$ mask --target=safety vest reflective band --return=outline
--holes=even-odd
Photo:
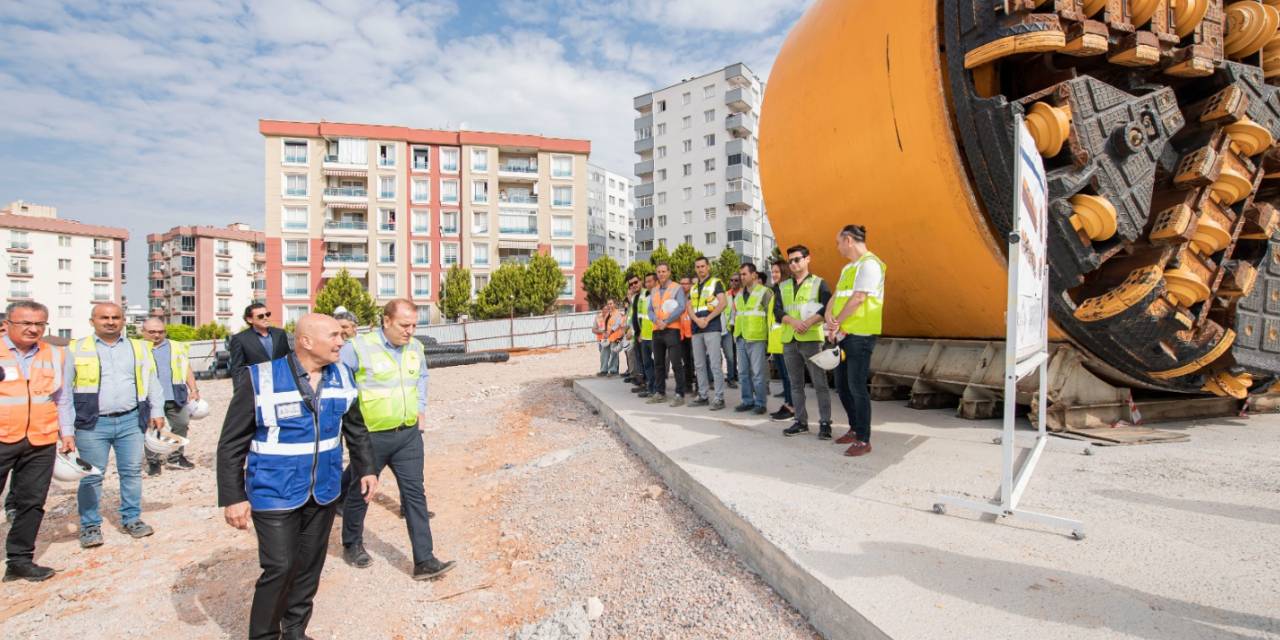
[[[782,354],[783,350],[783,344],[782,339],[785,326],[777,321],[774,305],[769,305],[767,310],[769,323],[769,329],[767,349],[767,354]]]
[[[715,292],[716,287],[721,282],[715,277],[709,277],[705,283],[696,284],[692,287],[690,292],[691,296],[690,306],[694,315],[715,311],[718,303]]]
[[[650,303],[650,294],[647,292],[640,296],[638,305],[641,330],[641,340],[652,340],[654,328],[654,323],[649,319],[648,314]]]
[[[93,428],[99,417],[98,401],[101,373],[101,368],[94,335],[76,341],[72,348],[75,376],[73,390],[76,428]],[[150,416],[150,404],[147,399],[150,381],[155,374],[156,367],[152,353],[152,344],[143,340],[122,338],[129,341],[134,357],[134,379],[140,426],[144,427]]]
[[[593,331],[600,342],[618,342],[625,334],[625,324],[624,319],[621,313],[615,310],[614,312],[608,315],[596,315]]]
[[[738,306],[736,302],[737,294],[730,292],[726,292],[726,309],[722,312],[721,317],[726,326],[735,326],[736,316]]]
[[[7,444],[17,443],[25,438],[34,446],[48,445],[57,441],[59,429],[57,409],[51,395],[63,386],[63,371],[67,355],[64,349],[41,341],[37,345],[37,352],[30,364],[29,375],[24,375],[17,357],[4,340],[0,340],[0,365],[5,371],[4,381],[0,381],[0,442]]]
[[[419,401],[417,383],[422,369],[426,366],[424,350],[420,342],[412,339],[400,352],[399,363],[392,351],[385,346],[382,332],[374,331],[358,336],[352,340],[359,366],[355,374],[355,379],[359,394],[360,408],[369,432],[376,432],[417,424]]]
[[[735,336],[740,337],[748,341],[757,342],[766,340],[768,336],[768,326],[766,312],[763,306],[763,301],[767,288],[758,284],[751,292],[751,296],[744,301],[741,291],[736,297],[735,302],[739,309],[737,313],[737,323],[735,327]]]
[[[842,270],[832,302],[832,317],[836,317],[843,311],[844,307],[855,294],[855,285],[858,269],[866,262],[873,261],[879,264],[881,270],[882,278],[877,291],[868,293],[859,307],[841,323],[841,329],[845,334],[862,335],[879,335],[882,331],[882,318],[885,276],[887,276],[887,265],[872,253],[868,252],[852,263],[846,265]]]
[[[785,313],[796,320],[804,320],[821,311],[810,313],[803,313],[803,307],[810,304],[817,305],[822,281],[817,275],[809,275],[797,291],[793,279],[789,279],[782,283],[780,291]],[[821,324],[816,324],[803,334],[795,335],[794,329],[789,325],[783,324],[782,339],[783,344],[789,343],[793,341],[808,342],[817,342],[823,340]]]
[[[175,403],[181,406],[185,405],[189,396],[189,390],[187,386],[187,379],[190,368],[189,353],[189,347],[187,343],[168,340],[170,363],[171,381],[161,381],[166,384],[171,384]]]
[[[316,399],[318,414],[304,399],[298,387],[290,357],[249,366],[254,391],[256,428],[246,463],[245,486],[251,508],[256,511],[281,511],[300,507],[312,497],[321,505],[333,502],[341,491],[342,462],[341,431],[343,417],[357,398],[356,384],[349,369],[339,364],[324,366]]]

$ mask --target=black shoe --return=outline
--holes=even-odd
[[[809,432],[807,424],[795,422],[792,426],[784,430],[783,434],[788,437]]]
[[[372,563],[372,558],[366,551],[361,543],[356,543],[343,546],[343,557],[347,564],[357,568],[368,568]]]
[[[767,411],[766,407],[762,406],[758,406],[753,408],[752,413],[756,415],[764,415]]]
[[[819,440],[832,440],[831,422],[820,422],[818,437]]]
[[[652,394],[646,390],[645,391],[641,391],[637,393],[637,396],[641,398],[648,398],[652,396]]]
[[[20,580],[26,580],[32,582],[38,582],[46,580],[52,577],[56,572],[51,568],[38,565],[32,562],[24,562],[26,563],[16,564],[10,563],[7,567],[3,578],[3,582],[8,582]]]
[[[698,407],[707,406],[711,403],[708,399],[704,398],[697,398],[687,404],[691,407]]]
[[[746,403],[741,403],[737,405],[732,409],[736,412],[744,413],[750,411],[754,408],[753,405]]]
[[[187,459],[186,459],[184,454],[179,453],[175,456],[172,456],[166,461],[169,466],[184,470],[190,470],[195,468],[195,465]]]
[[[785,422],[794,418],[794,412],[789,408],[784,405],[777,411],[770,414],[771,420],[779,422]]]
[[[140,520],[136,520],[123,526],[124,531],[132,537],[136,539],[150,536],[154,534],[154,529],[150,526]]]
[[[437,578],[451,570],[456,565],[455,561],[440,562],[437,558],[433,557],[426,561],[415,565],[412,576],[414,580],[429,580]]]
[[[737,382],[738,381],[736,381],[731,380],[726,383],[729,389],[737,389],[739,386]]]
[[[162,463],[158,460],[147,460],[147,476],[156,476],[162,474]]]

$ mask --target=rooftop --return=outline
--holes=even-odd
[[[479,145],[526,148],[567,153],[590,154],[591,145],[589,140],[547,137],[538,135],[494,132],[421,129],[390,125],[338,123],[325,121],[317,122],[302,122],[259,119],[259,132],[265,136],[291,136],[317,138],[348,137],[402,141],[411,143],[453,145]]]

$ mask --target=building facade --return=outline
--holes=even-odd
[[[265,145],[267,303],[283,324],[304,314],[324,281],[344,269],[363,283],[379,303],[402,296],[418,302],[421,323],[436,322],[442,278],[454,264],[471,269],[474,293],[487,284],[491,272],[504,262],[526,263],[535,253],[548,253],[559,262],[567,281],[558,309],[586,310],[586,299],[579,283],[588,263],[586,181],[590,141],[517,134],[417,129],[394,126],[261,120],[260,129]]]
[[[624,268],[634,261],[636,246],[634,240],[634,207],[631,192],[632,183],[630,179],[593,164],[588,164],[589,174],[587,184],[589,228],[589,240],[588,259],[593,261],[606,255],[612,258]]]
[[[92,306],[99,302],[113,302],[124,305],[123,287],[125,283],[125,248],[129,235],[127,229],[87,224],[58,218],[56,208],[17,201],[0,210],[0,231],[4,236],[8,267],[0,277],[0,291],[4,291],[8,302],[33,300],[49,307],[49,334],[65,338],[79,337],[92,333],[89,322]]]
[[[759,262],[773,250],[773,235],[765,214],[759,184],[757,132],[763,84],[747,66],[740,63],[634,98],[633,106],[639,114],[634,123],[635,137],[634,150],[640,159],[633,168],[639,182],[634,186],[636,259],[647,260],[656,246],[665,246],[669,251],[685,241],[712,257],[729,245],[745,259]]]
[[[204,226],[179,226],[161,234],[148,234],[149,272],[149,312],[152,317],[159,317],[167,323],[197,326],[215,322],[234,332],[244,328],[243,311],[252,302],[266,300],[265,233],[251,229],[247,224],[235,223],[223,228]]]

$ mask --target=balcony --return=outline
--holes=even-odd
[[[634,215],[636,219],[652,218],[654,214],[654,206],[650,204],[651,205],[637,206],[634,209]]]
[[[654,139],[651,137],[637,140],[634,143],[634,152],[638,154],[654,150]]]
[[[633,189],[633,196],[638,199],[642,197],[651,196],[654,194],[655,187],[654,183],[651,182],[647,183],[636,184]]]
[[[459,227],[456,223],[446,225],[442,224],[439,228],[439,234],[446,236],[455,236],[459,234]]]
[[[507,236],[529,236],[536,237],[538,234],[538,229],[536,223],[532,224],[522,224],[512,222],[504,224],[500,224],[499,229],[499,234]]]
[[[323,169],[333,169],[351,171],[367,172],[368,168],[367,162],[363,163],[341,162],[337,155],[326,155],[323,160]]]
[[[306,264],[308,261],[308,255],[296,255],[284,255],[282,262],[287,265],[290,264]]]
[[[750,156],[751,148],[747,139],[738,139],[730,140],[725,146],[726,152],[725,150],[726,156],[739,155],[745,154]]]
[[[646,113],[651,112],[653,100],[653,93],[648,93],[640,96],[636,96],[633,100],[633,108],[642,113]]]
[[[325,202],[367,202],[368,193],[366,188],[356,187],[334,187],[324,189],[322,200]]]
[[[638,131],[644,129],[651,129],[653,124],[653,115],[649,113],[636,118],[634,119],[634,130]]]
[[[648,160],[635,163],[634,166],[634,173],[638,176],[644,176],[652,174],[654,170],[654,160]]]
[[[395,233],[397,227],[395,222],[384,222],[379,224],[378,229],[378,233]]]
[[[231,289],[218,289],[215,295],[222,296],[231,296],[232,294]]]
[[[30,253],[31,251],[30,243],[27,241],[11,241],[7,248],[11,251],[18,252]]]
[[[396,256],[393,254],[384,254],[379,256],[378,263],[382,265],[394,265],[396,261]]]
[[[725,68],[725,72],[724,77],[727,82],[735,86],[749,85],[750,82],[746,76],[747,70],[741,63],[736,63]]]
[[[350,266],[368,266],[368,254],[346,253],[327,253],[324,258],[325,265]]]
[[[8,270],[8,276],[13,277],[32,277],[32,275],[29,267],[24,266],[16,268],[12,267]]]
[[[726,92],[725,97],[725,103],[732,111],[741,112],[754,110],[754,100],[750,88],[736,88]]]
[[[92,251],[92,256],[96,258],[110,258],[112,255],[111,250],[106,248],[99,248],[95,247]]]
[[[725,121],[725,126],[727,130],[737,137],[745,138],[754,134],[756,129],[756,121],[755,116],[749,113],[736,113],[727,117]]]
[[[520,193],[508,194],[504,192],[500,192],[499,197],[499,203],[502,205],[531,206],[535,207],[538,203],[538,194],[528,194]]]
[[[726,180],[731,180],[747,178],[747,179],[754,178],[754,171],[742,164],[727,165],[725,174]]]
[[[149,297],[155,299],[159,299],[165,297],[165,291],[162,289],[151,289],[149,293]]]
[[[752,205],[752,197],[749,191],[745,190],[735,190],[726,192],[725,197],[725,204],[731,208],[750,208]]]
[[[539,168],[535,157],[525,158],[515,158],[499,157],[498,173],[500,178],[526,182],[535,182],[538,178]]]

